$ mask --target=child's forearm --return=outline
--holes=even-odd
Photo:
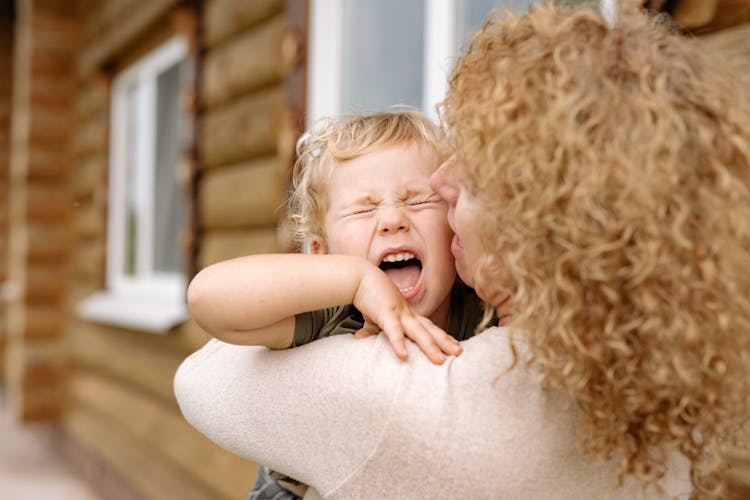
[[[187,299],[191,314],[198,324],[213,336],[231,343],[268,346],[274,348],[283,348],[291,346],[294,330],[294,316],[303,312],[352,303],[363,275],[373,265],[360,257],[336,255],[269,254],[242,257],[218,263],[208,267],[197,274],[190,284]]]

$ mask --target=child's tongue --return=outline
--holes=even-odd
[[[402,293],[408,291],[418,284],[421,272],[421,268],[417,265],[411,265],[401,268],[396,268],[388,269],[384,271],[402,292]]]

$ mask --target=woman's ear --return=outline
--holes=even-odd
[[[308,238],[306,253],[313,254],[328,254],[327,249],[322,239],[318,235],[314,235]]]

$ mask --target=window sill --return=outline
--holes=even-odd
[[[116,294],[110,291],[96,292],[78,303],[77,310],[79,317],[89,321],[111,325],[123,328],[157,334],[163,334],[187,320],[189,316],[186,304],[175,302],[160,302],[152,299],[146,300]]]

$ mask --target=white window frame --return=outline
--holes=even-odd
[[[344,4],[349,0],[311,0],[308,77],[307,102],[307,127],[322,118],[339,116],[342,112],[340,105],[342,78]],[[441,101],[447,89],[447,79],[452,63],[451,58],[455,55],[456,35],[456,18],[458,11],[458,0],[425,0],[425,23],[423,101],[421,109],[432,119],[436,119],[435,105]]]
[[[183,36],[177,35],[160,45],[113,79],[111,101],[106,283],[106,290],[94,294],[78,304],[78,313],[86,319],[154,333],[163,333],[188,319],[185,296],[187,282],[184,273],[159,273],[153,271],[153,241],[155,160],[157,76],[172,65],[188,57],[187,42]],[[129,89],[135,85],[135,113],[141,118],[136,129],[136,149],[132,155],[138,199],[137,204],[136,270],[134,275],[128,275],[125,268],[127,237],[127,193],[128,129],[130,125],[130,106]]]
[[[307,115],[307,128],[323,117],[338,117],[342,112],[340,102],[342,79],[344,5],[349,0],[310,0],[310,21],[308,62]],[[444,97],[448,88],[448,77],[456,56],[457,38],[457,21],[459,14],[459,0],[425,0],[425,28],[423,82],[423,101],[421,109],[431,119],[436,120],[437,116],[435,107]],[[600,0],[599,4],[606,19],[612,24],[614,23],[614,12],[617,0]]]

